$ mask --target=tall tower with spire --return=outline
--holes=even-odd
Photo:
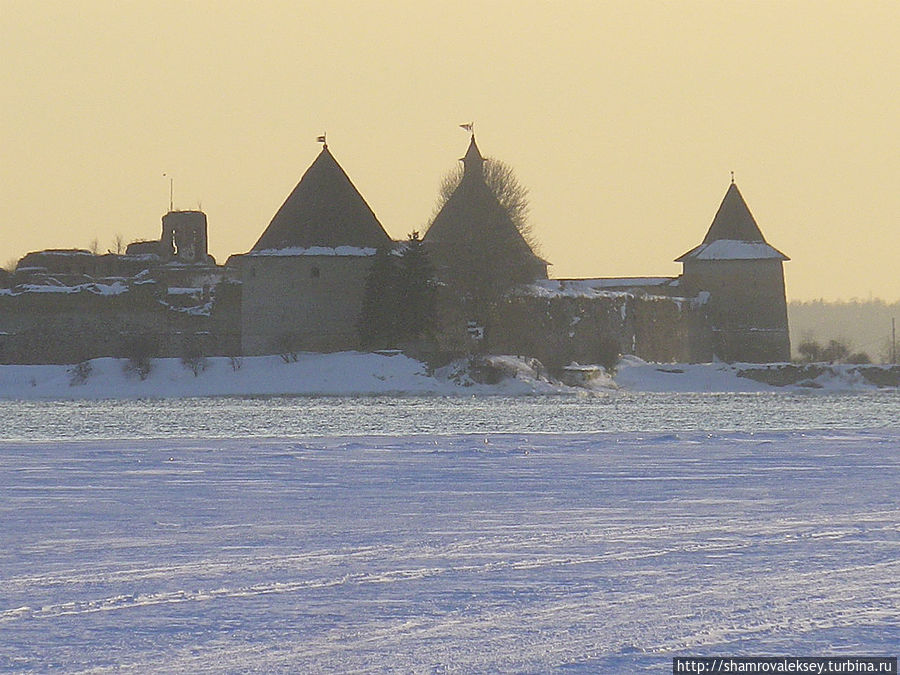
[[[790,349],[783,265],[789,258],[767,243],[733,179],[701,244],[675,260],[683,264],[682,287],[687,295],[708,294],[707,313],[713,335],[713,350],[716,357],[726,361],[765,362],[789,361]]]
[[[431,223],[423,239],[441,277],[461,295],[475,302],[494,292],[502,292],[517,284],[547,278],[547,263],[536,255],[486,180],[484,166],[486,161],[479,150],[473,132],[466,154],[461,158],[463,173],[458,185]]]

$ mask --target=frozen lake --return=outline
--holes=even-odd
[[[746,393],[622,392],[595,395],[463,396],[295,396],[187,398],[135,400],[0,400],[0,440],[180,438],[234,438],[473,433],[556,433],[614,431],[740,431],[894,427],[900,419],[900,389],[847,393],[767,391]]]
[[[366,398],[191,399],[186,401],[10,402],[1,403],[0,480],[0,670],[43,672],[669,672],[672,655],[747,654],[896,654],[900,638],[900,513],[896,498],[900,461],[896,395],[678,395],[514,399]]]

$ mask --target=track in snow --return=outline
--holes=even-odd
[[[209,671],[664,672],[674,654],[890,654],[900,642],[900,509],[895,502],[900,466],[900,433],[876,430],[840,433],[420,436],[292,441],[132,441],[50,444],[0,444],[0,670],[47,671],[201,672]]]

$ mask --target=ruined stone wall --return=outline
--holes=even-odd
[[[618,354],[634,354],[651,361],[707,361],[710,354],[710,337],[701,306],[697,301],[622,293],[611,293],[602,296],[584,297],[562,295],[546,297],[527,295],[512,296],[499,307],[495,317],[486,328],[485,344],[488,351],[536,357],[549,368],[557,370],[570,363],[613,365]]]
[[[211,337],[210,342],[210,355],[235,356],[242,355],[241,336],[242,286],[239,280],[230,280],[226,279],[214,287],[211,307],[208,324],[208,329]]]
[[[630,298],[624,295],[601,300],[573,297],[538,297],[523,295],[514,296],[501,306],[496,318],[486,329],[486,336],[491,353],[509,353],[538,358],[547,367],[556,370],[574,361],[584,364],[609,362],[610,355],[631,351],[632,332],[627,320],[627,304]]]
[[[705,305],[700,300],[657,296],[637,296],[632,304],[631,322],[634,332],[634,347],[632,353],[647,361],[692,363],[712,361],[713,335],[708,324]]]
[[[179,307],[166,302],[166,288],[152,282],[131,284],[125,291],[111,293],[97,292],[100,287],[88,285],[65,290],[29,290],[0,294],[0,363],[72,363],[103,356],[128,357],[138,341],[151,357],[179,357],[184,355],[189,345],[205,355],[239,354],[239,291],[223,286],[220,306],[210,296],[209,307]]]

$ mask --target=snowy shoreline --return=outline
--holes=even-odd
[[[231,396],[335,396],[380,395],[499,396],[611,394],[617,391],[636,392],[745,392],[860,391],[897,390],[898,366],[817,365],[804,367],[787,364],[651,364],[634,357],[623,357],[613,377],[596,368],[572,367],[573,373],[591,375],[578,385],[564,384],[545,375],[533,360],[499,356],[488,359],[497,381],[493,384],[476,383],[465,363],[457,363],[430,373],[424,364],[401,354],[392,355],[351,352],[330,353],[300,353],[295,363],[276,356],[206,359],[196,373],[188,365],[175,358],[154,359],[145,380],[127,369],[125,359],[101,358],[84,363],[80,372],[72,365],[0,365],[0,400],[67,399],[138,399]]]

